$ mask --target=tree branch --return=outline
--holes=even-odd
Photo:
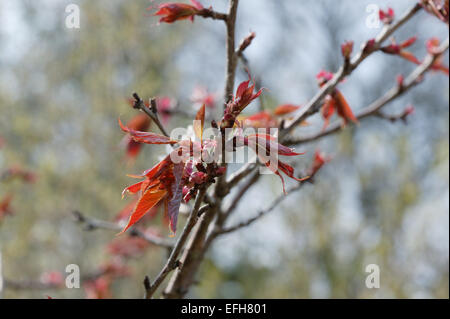
[[[236,60],[235,45],[235,26],[237,10],[239,0],[230,0],[229,4],[229,8],[228,17],[226,21],[227,35],[226,47],[227,53],[227,66],[226,73],[224,99],[226,104],[232,96],[234,86],[236,66],[237,58]]]
[[[169,273],[176,268],[180,266],[180,264],[177,259],[192,229],[196,223],[198,219],[198,213],[200,209],[200,206],[206,193],[206,188],[208,185],[202,188],[201,188],[196,198],[194,206],[181,234],[176,243],[165,265],[150,286],[146,285],[145,299],[150,299]]]
[[[308,117],[318,111],[320,103],[325,96],[331,92],[344,77],[352,73],[366,58],[379,49],[382,43],[400,27],[415,15],[421,8],[421,7],[418,3],[409,10],[398,20],[390,25],[386,25],[374,40],[369,50],[367,47],[367,43],[362,47],[358,54],[354,57],[350,63],[344,63],[334,75],[332,79],[326,83],[312,99],[303,107],[300,110],[292,121],[290,121],[280,133],[280,139],[282,139],[296,127],[300,123]]]
[[[428,54],[422,63],[410,73],[401,86],[397,85],[393,87],[381,97],[354,115],[359,119],[362,119],[374,115],[379,117],[379,110],[384,106],[393,100],[406,92],[421,81],[422,76],[429,70],[438,57],[448,49],[449,45],[449,39],[447,38],[440,46],[436,54]],[[296,139],[295,138],[287,139],[283,144],[290,145],[297,145],[313,141],[339,131],[343,128],[340,123],[337,121],[330,125],[326,130],[308,136],[304,136]]]
[[[206,248],[204,244],[209,225],[220,210],[222,198],[226,195],[222,192],[225,181],[225,174],[218,178],[214,193],[214,201],[208,213],[201,216],[201,220],[195,231],[192,235],[183,254],[182,259],[183,265],[171,278],[168,285],[165,290],[163,296],[165,298],[181,298],[186,294],[190,286],[194,281],[194,277],[203,258]],[[230,0],[226,23],[227,36],[226,45],[226,69],[224,99],[224,108],[232,97],[234,86],[237,59],[235,49],[235,26],[237,10],[239,0]],[[224,162],[225,156],[224,149],[225,145],[224,140],[224,135],[222,135],[222,165],[227,165]]]

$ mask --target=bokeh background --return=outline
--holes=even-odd
[[[196,86],[201,85],[220,96],[223,91],[225,64],[225,29],[222,22],[202,19],[161,25],[146,10],[150,1],[96,0],[29,1],[1,0],[0,5],[0,136],[4,144],[0,150],[0,172],[13,167],[29,170],[37,176],[33,184],[16,180],[0,183],[0,198],[13,193],[12,209],[15,213],[0,220],[0,244],[3,279],[17,281],[41,281],[47,272],[63,272],[67,264],[79,264],[82,275],[95,271],[112,258],[107,248],[116,235],[114,231],[85,232],[71,217],[72,210],[78,210],[89,216],[112,221],[128,201],[121,199],[121,190],[133,180],[125,176],[151,167],[166,148],[146,146],[133,164],[128,163],[120,144],[123,135],[117,125],[117,117],[128,120],[137,112],[129,107],[127,99],[134,90],[145,96],[171,96],[188,112],[194,112],[190,96]],[[406,125],[401,122],[393,123],[376,118],[363,120],[359,127],[349,127],[341,133],[300,147],[308,153],[295,163],[298,170],[309,166],[315,149],[320,149],[334,157],[318,174],[315,183],[290,196],[272,213],[246,229],[220,238],[209,253],[190,297],[219,298],[449,298],[449,101],[448,76],[430,72],[423,83],[385,108],[388,114],[398,114],[410,103],[417,109]],[[268,110],[282,103],[304,104],[317,90],[314,74],[323,69],[335,71],[341,63],[340,44],[345,40],[354,40],[356,48],[381,30],[366,26],[367,5],[391,6],[399,16],[415,1],[299,1],[241,0],[237,20],[237,42],[253,30],[258,35],[246,52],[253,73],[267,89],[261,98]],[[398,74],[408,74],[415,66],[397,57],[373,54],[340,87],[354,111],[364,107],[393,85]],[[142,280],[145,275],[156,276],[166,257],[166,250],[150,246],[141,255],[123,261],[132,273],[111,283],[111,296],[117,298],[140,298],[143,292]],[[432,36],[444,39],[448,34],[448,27],[421,11],[414,19],[400,29],[396,36],[399,42],[415,34],[419,38],[411,50],[419,57],[426,55],[425,41]],[[268,175],[245,196],[232,221],[243,220],[267,206],[281,191],[279,178]],[[13,289],[5,285],[2,298],[85,298],[87,289]],[[80,5],[81,29],[67,29],[64,23],[66,6],[71,3]],[[380,266],[381,288],[367,290],[365,266],[373,263]],[[317,116],[297,131],[298,135],[322,127],[321,118]],[[160,214],[148,223],[165,237],[169,234]],[[202,0],[203,5],[222,11],[228,7],[225,0]],[[190,119],[172,117],[167,125],[172,128],[189,124]],[[239,65],[238,82],[247,76]],[[256,102],[247,109],[249,114],[258,110]],[[221,104],[217,103],[214,113],[220,114]]]

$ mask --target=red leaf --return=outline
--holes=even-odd
[[[324,118],[324,124],[322,130],[325,130],[329,123],[330,119],[334,113],[335,112],[336,104],[334,99],[329,95],[327,95],[325,99],[324,103],[321,109],[321,113],[323,118]]]
[[[412,37],[406,40],[399,45],[400,48],[402,49],[406,48],[410,46],[416,42],[417,38],[415,35],[414,37]]]
[[[136,199],[127,204],[124,208],[121,209],[114,219],[116,221],[120,221],[129,217],[134,209],[137,203],[137,199]]]
[[[244,123],[246,126],[250,126],[256,128],[266,128],[277,127],[278,123],[277,119],[273,117],[270,113],[266,111],[262,111],[262,112],[257,113],[245,118],[244,119]]]
[[[11,208],[11,203],[13,196],[12,194],[7,194],[0,202],[0,222],[5,216],[10,215],[14,214],[13,213],[13,211]]]
[[[301,182],[308,179],[310,177],[309,176],[302,178],[298,178],[294,176],[294,168],[287,164],[281,161],[278,161],[278,169],[274,169],[270,167],[269,163],[265,163],[266,167],[267,167],[280,177],[282,183],[283,193],[286,194],[285,184],[284,179],[280,173],[281,170],[284,173],[289,177],[297,181]]]
[[[335,103],[338,114],[344,121],[344,126],[347,122],[347,120],[350,120],[355,123],[358,123],[358,120],[354,115],[350,107],[342,94],[339,90],[335,89],[334,96]]]
[[[139,220],[141,219],[143,215],[147,212],[154,206],[167,194],[167,190],[163,189],[159,189],[159,184],[154,185],[154,186],[147,189],[139,200],[133,212],[130,217],[128,222],[124,229],[118,234],[124,233],[125,231]]]
[[[125,188],[122,192],[122,197],[124,197],[126,193],[129,193],[134,194],[142,190],[145,186],[144,181],[141,181]]]
[[[140,113],[134,117],[128,122],[126,126],[131,129],[141,131],[146,131],[149,129],[151,122],[150,118],[144,113]],[[126,149],[126,153],[128,157],[132,159],[136,157],[139,153],[143,145],[133,140],[130,136],[125,136]]]
[[[422,63],[412,54],[412,53],[408,51],[402,50],[401,52],[400,50],[399,56],[400,56],[405,59],[413,63],[418,65]]]
[[[200,108],[196,115],[196,117],[193,124],[193,128],[196,136],[202,141],[204,127],[205,115],[205,104],[203,104]]]
[[[154,133],[150,132],[147,132],[137,131],[128,127],[124,126],[120,120],[119,118],[118,121],[121,128],[124,132],[129,133],[130,135],[135,141],[148,144],[174,144],[178,142],[173,140],[172,140],[168,137]]]
[[[292,149],[285,146],[281,144],[277,143],[274,137],[267,134],[253,134],[243,138],[243,144],[249,146],[257,153],[258,157],[263,164],[275,174],[279,176],[282,182],[283,192],[286,193],[285,188],[284,180],[280,172],[284,172],[288,176],[298,181],[303,181],[310,177],[302,178],[298,178],[294,176],[294,169],[287,164],[279,160],[275,157],[269,152],[264,152],[276,148],[279,155],[290,156],[301,155],[304,153],[295,153]],[[277,160],[277,166],[271,165]],[[263,150],[259,150],[260,147]]]
[[[448,77],[449,73],[449,68],[441,64],[440,61],[436,60],[431,67],[432,70],[435,71],[440,71],[447,75]]]
[[[279,116],[291,113],[299,109],[301,107],[296,105],[290,104],[284,104],[282,105],[278,105],[280,106],[276,107],[273,113],[278,116]]]
[[[246,80],[248,81],[241,82],[236,91],[236,97],[241,96],[242,96],[246,89],[247,89],[250,82],[250,80]]]
[[[314,160],[309,170],[308,169],[308,173],[311,177],[313,176],[320,170],[323,165],[331,160],[331,157],[326,157],[323,153],[318,150],[316,150],[314,156]]]
[[[191,0],[191,1],[195,5],[191,5],[182,3],[163,3],[159,5],[158,10],[154,15],[158,15],[162,16],[159,21],[160,22],[172,23],[178,20],[191,19],[189,20],[193,21],[195,15],[203,8],[199,2]],[[151,6],[147,9],[153,9]]]
[[[276,150],[278,155],[287,156],[293,156],[302,155],[305,153],[296,153],[293,149],[276,142],[276,138],[268,134],[255,133],[257,134],[251,134],[244,138],[244,145],[249,145],[248,141],[254,140],[254,144],[255,143],[267,151]]]

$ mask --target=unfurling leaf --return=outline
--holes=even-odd
[[[191,19],[189,20],[194,21],[194,16],[202,10],[203,6],[196,0],[191,0],[192,5],[187,4],[183,3],[163,3],[158,6],[158,11],[154,15],[162,16],[158,22],[172,23],[178,20]],[[147,10],[153,9],[153,7],[149,7]]]
[[[247,146],[253,149],[262,163],[275,174],[279,176],[282,182],[283,192],[286,193],[284,181],[280,171],[284,173],[291,178],[298,181],[304,181],[310,177],[298,178],[294,176],[294,169],[289,165],[279,160],[277,155],[290,156],[295,156],[305,154],[303,153],[296,153],[290,148],[278,143],[275,137],[265,134],[253,134],[245,137],[240,137],[242,144]],[[278,165],[274,165],[275,162]]]
[[[245,108],[247,106],[255,99],[259,97],[262,92],[262,87],[258,92],[254,93],[255,84],[249,87],[250,81],[250,74],[249,76],[249,80],[242,82],[238,87],[236,91],[236,95],[232,99],[227,105],[225,109],[224,115],[221,122],[221,129],[230,128],[235,125],[236,119]]]
[[[140,197],[130,216],[127,226],[123,229],[121,233],[125,232],[128,228],[134,224],[163,200],[166,211],[166,214],[169,218],[170,228],[173,233],[175,232],[178,213],[183,194],[182,194],[184,183],[184,170],[185,166],[184,162],[176,163],[172,162],[170,154],[151,169],[144,171],[141,175],[131,176],[145,179],[124,189],[123,194],[127,192],[132,193],[140,193]],[[174,150],[176,153],[179,149]]]
[[[324,124],[322,130],[325,130],[326,128],[329,124],[330,119],[335,112],[336,105],[335,104],[335,100],[329,95],[328,94],[325,98],[325,100],[323,105],[321,109],[321,113],[323,118],[324,118]]]

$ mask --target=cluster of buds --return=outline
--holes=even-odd
[[[369,54],[375,51],[376,50],[375,46],[376,40],[372,38],[373,39],[370,39],[366,42],[363,45],[363,50],[362,48],[363,54]]]
[[[197,195],[198,190],[204,185],[208,183],[215,183],[215,178],[224,174],[226,170],[226,167],[217,165],[215,162],[204,164],[200,162],[195,165],[196,171],[193,171],[193,166],[192,161],[186,164],[185,170],[183,176],[184,183],[183,192],[183,199],[186,204],[193,198]]]
[[[449,23],[449,10],[450,12],[449,4],[449,0],[421,0],[420,4],[426,11],[435,16],[440,20],[448,25]]]
[[[244,109],[247,106],[255,99],[259,97],[263,89],[261,89],[255,93],[254,92],[255,84],[249,86],[251,80],[249,75],[249,80],[243,82],[239,85],[237,89],[236,94],[226,106],[221,124],[221,130],[225,130],[227,128],[231,128],[234,126],[237,117]]]

